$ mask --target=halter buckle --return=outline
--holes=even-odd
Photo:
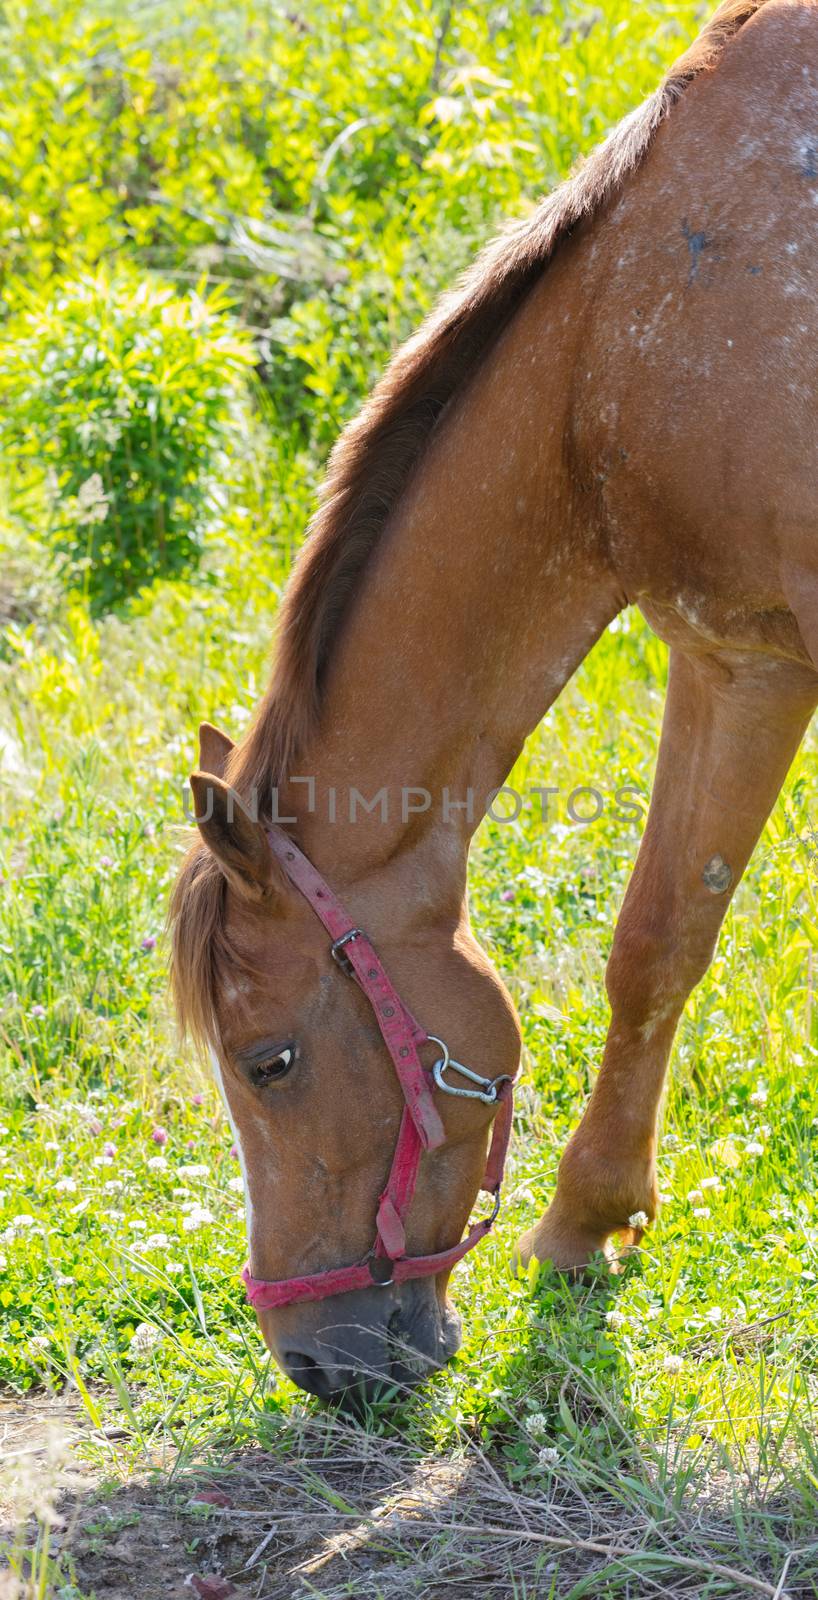
[[[344,949],[345,945],[359,938],[366,937],[362,929],[352,928],[342,935],[331,944],[330,949],[331,956],[338,966],[347,976],[354,977],[356,972]]]
[[[483,1077],[462,1064],[451,1058],[449,1050],[443,1040],[436,1036],[429,1034],[428,1041],[439,1046],[444,1053],[433,1066],[432,1073],[436,1086],[447,1094],[458,1097],[476,1099],[488,1105],[495,1105],[498,1099],[499,1089],[504,1083],[512,1081],[509,1075],[500,1075],[493,1079]],[[475,1088],[466,1088],[454,1086],[446,1081],[444,1075],[448,1068],[479,1087]]]

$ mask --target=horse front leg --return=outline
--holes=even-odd
[[[808,668],[762,656],[673,650],[655,783],[644,835],[618,922],[606,975],[611,1018],[602,1064],[587,1108],[561,1159],[555,1195],[543,1218],[520,1238],[517,1251],[524,1265],[532,1256],[564,1268],[582,1267],[596,1250],[613,1256],[612,1235],[619,1235],[625,1245],[639,1242],[645,1220],[652,1220],[657,1211],[656,1148],[659,1104],[676,1024],[687,997],[708,967],[724,914],[794,756],[818,698],[818,676]]]

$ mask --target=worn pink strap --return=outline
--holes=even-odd
[[[242,1276],[249,1300],[257,1310],[272,1309],[288,1304],[317,1301],[332,1295],[373,1287],[373,1278],[368,1262],[357,1265],[279,1281],[255,1280],[250,1273],[249,1264],[243,1269]],[[404,1258],[394,1261],[390,1281],[397,1284],[424,1276],[433,1276],[451,1269],[486,1236],[492,1225],[492,1219],[486,1218],[473,1226],[466,1237],[457,1245],[436,1254]]]
[[[429,1076],[421,1063],[417,1046],[429,1039],[404,1006],[367,936],[353,924],[339,901],[302,851],[279,827],[271,826],[267,831],[272,850],[287,875],[308,901],[330,935],[334,945],[344,938],[343,953],[371,1005],[403,1090],[404,1096],[424,1149],[436,1149],[445,1142],[445,1132],[433,1099]]]

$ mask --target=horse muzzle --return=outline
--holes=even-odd
[[[386,1397],[390,1391],[409,1391],[447,1363],[461,1343],[461,1321],[451,1305],[441,1304],[431,1278],[340,1294],[320,1302],[258,1312],[265,1341],[279,1365],[298,1387],[324,1400],[355,1410],[366,1402]]]

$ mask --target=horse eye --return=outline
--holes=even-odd
[[[272,1056],[257,1063],[253,1068],[253,1079],[258,1086],[264,1086],[285,1076],[292,1067],[295,1057],[295,1051],[292,1045],[284,1048]]]

